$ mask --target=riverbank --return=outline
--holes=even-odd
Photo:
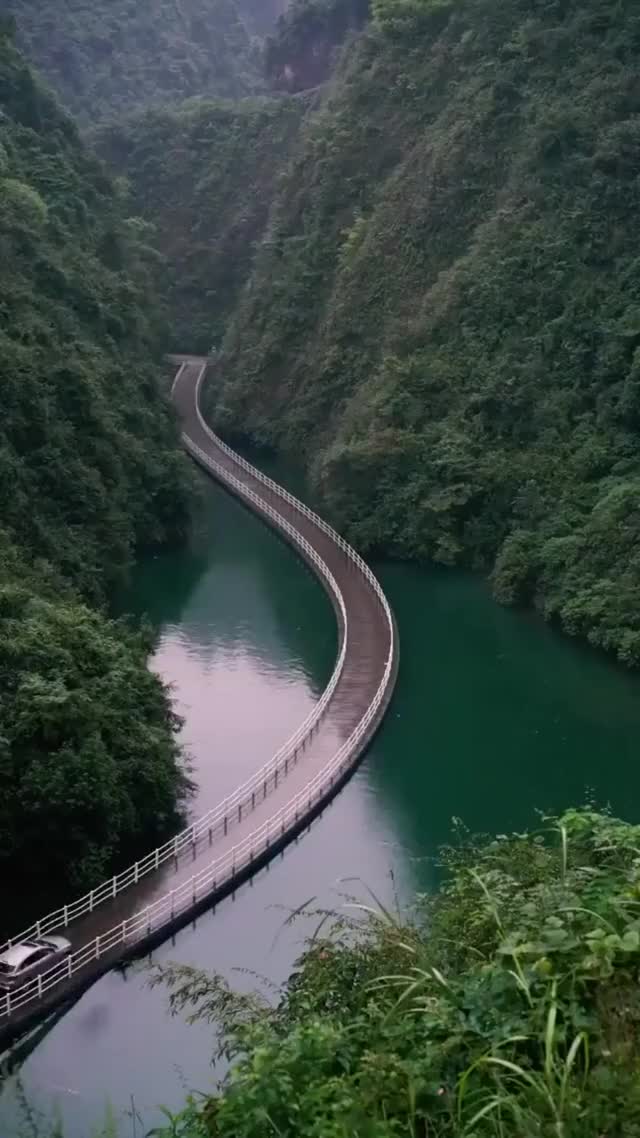
[[[268,1133],[297,1138],[334,1134],[393,1138],[437,1134],[443,1138],[598,1138],[636,1133],[639,1125],[637,969],[640,963],[638,847],[640,828],[591,811],[569,811],[558,818],[545,818],[540,833],[501,836],[481,845],[463,837],[442,854],[447,877],[439,892],[418,899],[412,916],[396,917],[375,906],[364,920],[337,914],[328,933],[327,916],[277,998],[268,1000],[232,992],[223,979],[176,967],[165,974],[177,1011],[189,1010],[220,1029],[219,1053],[233,1062],[233,1072],[217,1095],[192,1101],[161,1137],[263,1138]]]
[[[368,885],[388,907],[432,886],[437,878],[431,857],[451,835],[451,816],[459,815],[472,830],[503,832],[537,825],[536,807],[560,810],[592,793],[623,816],[640,797],[640,770],[636,761],[640,708],[638,678],[559,635],[535,617],[496,607],[480,580],[468,574],[376,562],[375,567],[398,618],[404,659],[392,714],[354,780],[299,844],[253,883],[156,952],[157,963],[176,961],[222,972],[235,987],[254,988],[256,972],[279,984],[287,978],[314,923],[285,924],[288,913],[314,896],[316,905],[340,909],[349,893],[366,903]],[[203,807],[255,768],[257,735],[248,717],[236,717],[234,707],[248,689],[263,711],[269,751],[304,717],[326,681],[335,654],[334,621],[321,589],[288,548],[206,478],[194,538],[186,549],[143,560],[122,606],[133,613],[148,612],[159,637],[152,665],[173,687],[177,710],[186,718],[182,739],[193,761],[193,777],[202,787]],[[131,1095],[148,1129],[161,1121],[158,1103],[178,1110],[188,1089],[212,1090],[210,1032],[167,1016],[166,992],[148,990],[146,971],[108,974],[51,1031],[21,1069],[29,1099],[50,1117],[58,1105],[69,1138],[85,1138],[109,1101],[127,1133]],[[0,1101],[0,1131],[12,1136],[16,1110],[9,1087]],[[291,475],[282,465],[268,472],[287,483]]]

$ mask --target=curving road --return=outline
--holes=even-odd
[[[75,902],[47,916],[12,939],[63,929],[75,948],[70,961],[0,1001],[0,1044],[20,1035],[44,1014],[85,988],[120,959],[141,953],[247,878],[304,829],[352,773],[383,718],[394,687],[398,661],[398,646],[394,622],[384,595],[367,566],[339,535],[306,507],[228,448],[207,426],[200,411],[199,397],[208,361],[195,357],[179,357],[180,366],[173,387],[173,399],[181,421],[183,443],[193,459],[285,537],[315,571],[333,601],[339,628],[339,653],[332,679],[309,719],[267,764],[238,791],[166,845]]]

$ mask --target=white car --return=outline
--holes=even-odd
[[[72,944],[63,936],[49,935],[27,940],[14,945],[0,954],[0,990],[10,990],[27,982],[41,973],[61,962],[71,953]]]

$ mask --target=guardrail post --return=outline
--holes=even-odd
[[[67,959],[67,974],[70,979],[73,973],[72,959],[72,955],[69,955]]]
[[[228,820],[226,815],[225,814],[224,821],[224,836],[227,836],[228,830]]]
[[[255,792],[252,792],[252,809],[255,809]]]
[[[137,884],[139,880],[139,864],[140,863],[136,862],[134,868],[134,883]]]
[[[239,823],[242,819],[242,803],[240,803],[238,807],[238,821]]]
[[[90,893],[89,900],[89,912],[93,912],[94,904],[94,892],[93,889]]]
[[[68,927],[68,907],[69,906],[65,905],[63,911],[64,928]]]
[[[289,774],[288,773],[288,762],[289,762],[288,758],[289,757],[285,758],[285,775]]]
[[[159,867],[160,863],[160,851],[158,847],[156,848],[155,859],[155,867],[156,871]]]
[[[118,877],[114,876],[112,882],[112,895],[114,898],[117,894],[117,878]]]
[[[42,975],[38,975],[38,989],[37,994],[39,999],[43,998],[42,997]]]
[[[95,958],[98,959],[100,958],[100,936],[99,934],[96,938],[96,943],[95,941],[96,946],[95,953]]]
[[[265,799],[267,795],[267,781],[265,778],[263,788],[263,795]]]
[[[11,996],[8,990],[6,997],[6,1015],[9,1017],[11,1014]]]
[[[210,826],[208,831],[209,839],[209,844],[211,847],[213,839],[212,834],[212,829]]]
[[[278,782],[278,771],[277,767],[276,767],[274,779],[274,786],[277,790]]]
[[[41,935],[41,923],[39,919],[36,924],[36,930],[38,939]]]

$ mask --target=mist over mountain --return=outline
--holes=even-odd
[[[56,5],[44,0],[5,0],[5,11],[16,20],[17,43],[57,93],[65,107],[85,125],[138,108],[172,102],[196,95],[217,95],[235,98],[263,89],[261,44],[255,37],[266,34],[284,7],[280,0],[152,0],[139,3],[128,0],[112,0],[104,5],[91,0],[66,0]]]

